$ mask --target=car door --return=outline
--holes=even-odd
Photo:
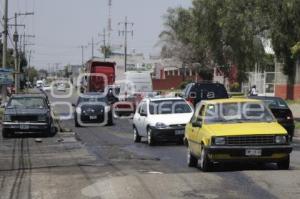
[[[140,134],[141,128],[141,126],[140,121],[141,121],[140,117],[141,117],[140,115],[142,103],[140,103],[137,108],[136,112],[133,119],[134,126],[135,126],[139,134]]]
[[[198,125],[194,125],[194,123],[197,124],[203,123],[203,118],[205,110],[205,105],[202,105],[200,104],[199,108],[197,108],[195,113],[191,121],[191,123],[189,131],[189,145],[191,152],[197,156],[200,156],[201,150],[200,152],[201,136],[202,136],[201,133],[202,127]]]
[[[147,103],[145,102],[141,105],[141,109],[140,120],[139,122],[141,126],[140,134],[143,136],[147,136],[147,120],[148,114]]]

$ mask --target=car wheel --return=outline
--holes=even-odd
[[[155,144],[154,138],[153,137],[152,130],[149,128],[148,127],[147,134],[147,141],[149,146],[154,146]]]
[[[48,127],[48,133],[47,133],[49,137],[54,137],[56,133],[56,127],[52,125]]]
[[[201,147],[200,165],[200,166],[203,172],[211,171],[209,170],[212,168],[212,164],[207,154],[207,150],[205,149],[203,145]]]
[[[187,163],[189,167],[197,167],[198,163],[198,159],[191,153],[190,149],[187,149]]]
[[[136,128],[134,126],[133,128],[133,132],[134,136],[133,134],[134,138],[134,142],[137,143],[141,142],[141,137],[138,133]]]
[[[281,170],[288,170],[290,165],[290,156],[288,155],[289,156],[285,159],[277,163],[278,168]]]
[[[2,137],[5,138],[10,138],[12,136],[12,132],[10,130],[6,129],[3,128],[2,131]]]

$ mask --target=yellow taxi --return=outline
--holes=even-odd
[[[186,125],[185,134],[185,142],[188,148],[187,153],[187,164],[191,167],[196,167],[199,159],[200,168],[204,171],[210,170],[215,162],[260,162],[265,163],[270,162],[277,163],[278,169],[289,169],[290,161],[290,155],[292,148],[290,145],[287,132],[276,120],[269,109],[259,100],[231,98],[229,99],[222,99],[203,101],[198,105],[190,122]]]

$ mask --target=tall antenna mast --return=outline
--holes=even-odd
[[[108,0],[109,11],[108,12],[108,22],[107,26],[108,24],[107,31],[108,35],[106,36],[108,36],[107,41],[108,39],[108,46],[110,46],[111,40],[112,24],[112,20],[111,16],[112,18],[112,12],[111,14],[112,10],[112,0]]]

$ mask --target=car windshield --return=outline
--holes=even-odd
[[[212,104],[208,105],[205,114],[205,123],[211,124],[216,123],[229,123],[256,122],[270,122],[275,121],[273,116],[271,112],[262,104],[258,103],[248,102],[246,103],[230,103],[216,104]]]
[[[288,106],[284,100],[279,98],[272,98],[274,99],[270,99],[264,100],[264,102],[266,105],[267,106],[271,108],[288,108]]]
[[[43,98],[33,97],[27,97],[23,98],[12,98],[10,102],[8,103],[7,107],[10,108],[28,108],[26,109],[33,108],[39,108],[41,109],[46,107],[46,106],[45,102]]]
[[[90,103],[101,102],[105,102],[106,104],[107,100],[107,99],[103,97],[80,97],[78,101],[78,104],[83,103]]]
[[[191,107],[183,100],[157,100],[159,101],[154,101],[150,102],[149,108],[150,114],[154,115],[165,114],[174,114],[187,113],[191,113],[192,111]]]

